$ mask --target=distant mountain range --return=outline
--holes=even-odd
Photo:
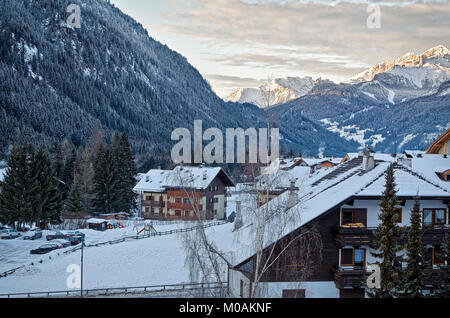
[[[294,128],[296,124],[296,116],[301,115],[340,135],[344,139],[357,142],[362,147],[369,146],[376,150],[388,152],[395,152],[407,149],[426,149],[432,141],[450,126],[450,52],[445,46],[439,45],[421,54],[408,53],[397,60],[378,64],[343,83],[338,84],[325,80],[315,81],[312,87],[308,83],[304,85],[304,94],[291,94],[289,98],[284,98],[285,94],[277,96],[278,92],[289,89],[288,85],[282,86],[283,80],[275,80],[280,87],[272,91],[274,102],[267,112],[279,120],[282,125]],[[245,92],[250,92],[249,89],[240,89],[241,98],[236,100],[245,99]],[[266,91],[265,86],[256,90]],[[258,100],[256,105],[263,107]]]
[[[161,159],[170,155],[170,149],[176,143],[171,140],[171,133],[175,128],[184,127],[192,131],[194,120],[203,120],[204,129],[215,127],[222,129],[229,128],[266,127],[266,112],[253,105],[225,102],[216,95],[198,71],[181,55],[151,38],[142,26],[106,0],[50,0],[30,1],[2,0],[2,9],[0,13],[0,160],[6,157],[14,140],[25,138],[31,143],[36,145],[42,142],[49,145],[66,138],[76,147],[85,145],[96,121],[100,121],[107,139],[115,130],[126,132],[141,165],[151,158]],[[318,122],[296,113],[294,126],[279,123],[282,141],[288,148],[306,155],[342,155],[346,152],[353,151],[358,144],[326,129]],[[70,4],[78,4],[82,9],[81,29],[71,28],[65,23],[69,14],[65,11]],[[299,96],[308,91],[291,87],[292,91]]]

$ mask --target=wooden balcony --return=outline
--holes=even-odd
[[[186,211],[193,211],[194,209],[191,203],[186,203],[184,202],[180,203],[168,202],[167,206],[169,210],[172,209]],[[198,208],[197,209],[198,211]]]
[[[165,202],[163,201],[144,200],[143,200],[141,202],[142,206],[147,207],[160,208],[164,208],[165,206]]]
[[[336,288],[340,289],[348,287],[355,287],[353,288],[361,287],[365,286],[366,275],[366,271],[364,270],[354,270],[350,269],[350,270],[340,268],[336,268],[338,269],[335,269],[335,282]]]
[[[335,284],[338,289],[353,287],[354,288],[364,288],[366,280],[369,275],[365,270],[357,270],[337,268],[335,270]],[[424,281],[425,285],[430,286],[438,286],[441,282],[441,270],[437,269],[430,269],[425,269],[425,277]]]
[[[337,227],[334,229],[335,233],[335,240],[338,247],[341,248],[345,246],[372,246],[376,238],[373,233],[376,228],[351,228]]]
[[[376,239],[374,232],[377,228],[346,228],[338,226],[334,229],[335,235],[335,240],[338,247],[341,248],[345,246],[373,246],[373,244]],[[439,245],[443,242],[445,235],[449,230],[447,227],[436,227],[434,228],[425,228],[422,238],[423,245]],[[407,231],[404,237],[400,242],[400,244],[405,244],[407,241]]]

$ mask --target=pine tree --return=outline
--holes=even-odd
[[[380,224],[374,233],[376,238],[374,245],[374,251],[371,252],[372,256],[382,260],[375,263],[380,266],[381,275],[380,279],[381,289],[368,290],[369,296],[375,298],[392,298],[398,295],[398,290],[402,283],[402,272],[401,265],[403,258],[397,254],[404,248],[397,243],[403,237],[403,229],[396,224],[399,216],[396,207],[398,202],[394,173],[394,168],[392,164],[386,171],[386,179],[385,190],[382,197],[381,208],[381,212],[379,216]]]
[[[426,268],[425,255],[426,251],[422,243],[422,236],[423,234],[421,226],[422,220],[422,216],[420,206],[420,198],[416,196],[410,219],[411,227],[408,234],[407,251],[407,255],[406,259],[407,265],[404,276],[403,297],[416,298],[423,297],[423,291],[425,287],[424,280],[425,276],[424,271]]]
[[[81,199],[81,196],[78,184],[74,184],[67,200],[66,207],[65,211],[72,213],[79,213],[84,211],[84,208],[83,203]]]
[[[80,190],[81,198],[83,203],[84,211],[90,213],[92,212],[93,203],[95,196],[93,181],[94,175],[94,166],[91,160],[92,156],[89,149],[87,148],[85,149],[80,149],[77,158],[76,166],[75,170],[74,183],[78,185]]]
[[[59,186],[60,182],[56,176],[56,174],[52,168],[51,162],[47,152],[44,150],[42,145],[33,157],[30,166],[30,171],[32,171],[32,177],[33,193],[30,197],[32,202],[32,205],[37,207],[36,212],[40,216],[34,215],[35,221],[38,217],[40,228],[47,228],[48,224],[57,224],[61,223],[61,215],[63,204],[61,192]]]
[[[31,205],[28,199],[30,194],[29,187],[29,182],[28,178],[29,174],[28,167],[28,146],[26,142],[19,146],[15,143],[8,161],[8,166],[5,177],[2,192],[0,195],[0,221],[4,224],[17,227],[21,223],[27,222],[27,218],[31,213]]]
[[[442,298],[450,298],[450,233],[447,232],[443,243],[442,254],[438,256],[445,262],[439,266],[441,271],[441,284],[437,287],[436,296]]]
[[[94,208],[96,212],[102,213],[121,212],[116,210],[120,202],[120,192],[117,165],[112,152],[110,148],[105,147],[101,145],[98,149],[97,153],[97,157],[94,164],[94,174],[93,183],[95,195],[94,204]]]
[[[136,202],[137,194],[132,190],[136,184],[137,167],[136,166],[131,146],[125,133],[124,132],[120,138],[118,158],[117,158],[119,173],[119,184],[121,196],[120,210],[128,213],[137,208]]]

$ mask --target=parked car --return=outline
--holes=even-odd
[[[65,237],[66,239],[70,237],[79,236],[83,237],[83,241],[85,237],[85,234],[79,231],[70,231],[66,233]]]
[[[71,243],[71,245],[77,245],[81,243],[82,242],[84,242],[85,238],[86,237],[80,236],[70,236],[65,239]]]
[[[33,229],[32,229],[23,235],[24,240],[33,240],[37,239],[42,238],[42,232],[39,228],[35,228]]]
[[[13,239],[18,237],[22,235],[17,231],[13,229],[5,229],[0,231],[0,238],[3,239]]]
[[[30,251],[30,254],[46,254],[54,250],[61,248],[61,245],[57,243],[50,243],[41,246],[38,248]]]
[[[60,248],[64,248],[68,247],[72,245],[70,241],[63,239],[55,239],[57,240],[53,240],[52,243],[59,244],[60,246]]]
[[[47,241],[49,241],[57,239],[63,239],[65,238],[65,234],[63,234],[63,233],[59,231],[55,233],[52,233],[46,236]]]

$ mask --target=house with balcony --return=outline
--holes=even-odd
[[[221,168],[187,167],[179,166],[172,170],[151,170],[142,176],[139,182],[133,190],[139,195],[139,204],[140,216],[146,219],[163,220],[186,220],[211,219],[226,219],[226,192],[227,187],[232,187],[234,184],[230,177]]]
[[[300,201],[301,217],[294,219],[278,238],[267,238],[263,245],[263,255],[267,255],[270,266],[259,281],[258,297],[366,298],[365,281],[371,273],[367,266],[377,261],[371,254],[375,240],[374,231],[379,224],[380,203],[384,189],[386,172],[389,166],[393,164],[398,193],[399,203],[397,207],[400,225],[408,229],[415,196],[419,194],[423,217],[423,243],[426,248],[429,267],[426,271],[428,275],[426,282],[430,292],[441,277],[438,266],[441,262],[438,256],[445,234],[449,230],[450,182],[441,179],[436,172],[450,169],[450,160],[441,155],[424,155],[405,162],[401,156],[374,156],[370,151],[349,158],[337,167],[319,173],[311,177],[308,184],[298,194]],[[231,296],[249,298],[256,273],[257,250],[244,244],[242,248],[236,248],[234,262],[228,266],[228,290]],[[305,229],[315,227],[321,236],[322,246],[320,261],[310,268],[305,268],[305,257],[294,241]],[[237,234],[242,242],[251,235],[244,226]],[[299,273],[307,270],[311,271],[305,280],[298,281]],[[293,193],[287,192],[280,195],[280,199]],[[269,253],[281,249],[281,254]],[[268,202],[269,208],[272,202]]]

